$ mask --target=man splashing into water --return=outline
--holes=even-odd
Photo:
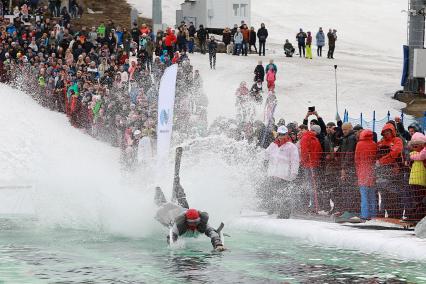
[[[207,212],[203,212],[196,209],[190,209],[186,197],[184,190],[180,183],[179,173],[180,163],[180,157],[182,153],[182,149],[178,147],[177,151],[175,175],[172,201],[176,201],[177,204],[167,201],[160,187],[156,188],[155,202],[159,207],[155,218],[162,224],[167,227],[171,228],[171,234],[167,236],[167,243],[176,242],[180,236],[187,237],[197,237],[201,234],[204,234],[211,239],[212,246],[217,251],[224,251],[225,249],[221,238],[219,234],[223,226],[216,230],[209,225],[209,216]]]

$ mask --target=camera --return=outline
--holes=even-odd
[[[315,112],[315,106],[310,107],[308,108],[308,112]]]

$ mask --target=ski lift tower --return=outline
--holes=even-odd
[[[153,29],[154,33],[155,33],[163,28],[162,25],[162,0],[152,0],[152,13]]]
[[[424,95],[425,91],[426,63],[426,53],[424,48],[425,38],[425,20],[426,0],[408,0],[408,8],[407,15],[408,13],[407,32],[407,46],[404,46],[404,72],[401,84],[404,88],[404,93],[419,94]]]

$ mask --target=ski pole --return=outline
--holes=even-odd
[[[336,92],[335,96],[336,108],[336,114],[338,114],[339,113],[338,108],[338,91],[337,76],[337,65],[334,65],[335,73],[335,86]]]

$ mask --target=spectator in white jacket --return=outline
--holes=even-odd
[[[137,130],[137,136],[139,139],[137,154],[137,158],[140,165],[146,166],[150,164],[154,158],[154,150],[152,146],[153,141],[152,140],[149,134],[148,130],[144,129],[141,131]]]
[[[288,130],[285,126],[280,126],[277,131],[278,135],[277,139],[266,149],[266,159],[268,162],[267,174],[268,180],[268,186],[263,189],[265,191],[263,195],[265,199],[263,200],[267,205],[268,213],[278,213],[278,218],[289,218],[291,211],[291,206],[289,203],[292,185],[292,181],[296,179],[299,170],[300,160],[299,152],[297,146],[292,143]]]

